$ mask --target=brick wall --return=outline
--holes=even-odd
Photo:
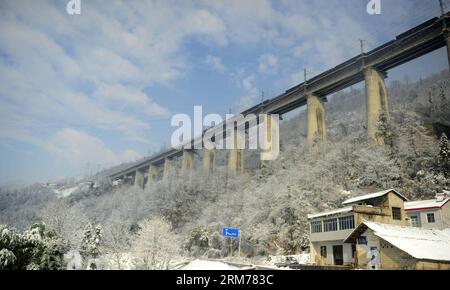
[[[380,251],[381,267],[382,269],[395,270],[403,269],[404,270],[410,270],[415,269],[417,261],[416,259],[385,241],[380,238]]]

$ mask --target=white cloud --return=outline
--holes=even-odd
[[[258,92],[256,91],[258,90],[254,87],[253,83],[255,79],[255,75],[253,74],[252,74],[243,79],[242,84],[244,89],[249,92],[254,93]]]
[[[216,56],[208,55],[207,55],[205,59],[205,63],[209,65],[215,70],[219,72],[222,72],[226,71],[226,67],[225,66],[222,62],[221,58]]]
[[[187,26],[190,19],[182,14],[181,9],[171,9],[163,3],[159,10],[146,9],[159,17],[126,18],[112,17],[112,12],[141,13],[139,3],[116,3],[103,7],[90,2],[84,3],[83,15],[77,18],[68,16],[63,9],[59,11],[49,2],[35,2],[15,1],[2,4],[5,9],[0,10],[0,51],[4,57],[0,57],[0,106],[8,113],[0,115],[0,124],[6,124],[12,117],[12,111],[16,120],[8,130],[2,129],[2,139],[31,140],[42,140],[42,136],[22,137],[27,133],[35,136],[34,123],[43,125],[40,133],[51,134],[59,127],[55,124],[77,127],[90,127],[120,134],[120,139],[149,143],[151,117],[167,116],[168,110],[144,93],[142,89],[150,84],[159,83],[163,84],[174,79],[184,71],[185,62],[179,52],[186,36],[209,36],[215,41],[223,42],[221,38],[223,28],[217,18],[203,11],[198,12],[196,19],[187,33],[179,26]],[[181,15],[187,22],[176,21]],[[201,27],[201,23],[208,24],[208,28]],[[148,24],[152,21],[157,21],[154,26]],[[173,24],[170,28],[167,23]]]
[[[267,73],[267,72],[276,70],[278,63],[278,59],[275,55],[271,54],[264,54],[259,57],[259,72],[263,73]]]
[[[232,71],[231,64],[225,67],[217,51],[228,53],[242,52],[250,56],[241,66],[246,69],[234,78],[243,92],[239,102],[241,107],[249,106],[257,100],[258,92],[254,83],[270,80],[271,91],[275,81],[284,82],[282,88],[303,80],[301,69],[305,67],[315,75],[359,53],[358,38],[365,39],[374,46],[387,40],[411,26],[410,18],[427,17],[420,9],[416,9],[417,1],[387,1],[382,17],[390,18],[385,24],[381,21],[369,19],[360,0],[346,1],[289,1],[250,0],[148,1],[83,1],[82,16],[66,15],[64,2],[56,5],[56,1],[35,1],[15,0],[0,3],[0,142],[15,140],[41,146],[46,143],[46,136],[54,136],[56,131],[63,137],[78,135],[62,128],[77,128],[77,132],[96,131],[115,135],[118,141],[151,142],[152,120],[166,116],[170,109],[162,106],[160,97],[152,90],[154,86],[172,86],[173,82],[189,73],[191,52],[186,44],[199,42],[211,51],[204,61],[218,72]],[[270,71],[276,71],[281,80],[267,79]],[[106,159],[114,159],[104,145],[102,156]],[[93,145],[102,145],[84,137]],[[272,54],[259,55],[263,51],[270,51]],[[55,150],[62,147],[55,143]],[[151,144],[157,148],[162,144]]]
[[[158,116],[164,116],[168,114],[168,110],[165,108],[151,101],[151,99],[143,92],[132,87],[128,87],[120,84],[115,84],[111,85],[101,84],[98,88],[93,94],[95,98],[100,100],[105,106],[114,105],[117,107],[121,107],[122,112],[126,108],[130,109],[131,108],[141,111],[147,115]]]
[[[107,147],[103,141],[96,137],[90,135],[85,132],[76,130],[71,128],[64,128],[49,139],[46,145],[46,149],[52,154],[63,160],[68,162],[73,165],[83,166],[87,163],[94,164],[100,164],[104,166],[111,166],[122,162],[133,161],[141,156],[129,148],[122,153],[116,154]]]
[[[256,78],[254,74],[251,74],[243,79],[242,82],[242,87],[245,91],[245,95],[240,98],[239,100],[239,104],[238,104],[241,109],[249,107],[254,104],[254,103],[257,98],[258,93],[258,89],[254,86],[254,82]]]

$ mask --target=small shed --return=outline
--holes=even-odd
[[[356,259],[355,263],[358,268],[379,269],[395,269],[434,270],[441,269],[450,270],[450,237],[446,232],[435,229],[429,229],[378,223],[364,221],[345,239],[345,243],[356,243]]]

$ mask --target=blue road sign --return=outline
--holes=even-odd
[[[222,235],[226,237],[228,237],[235,238],[239,236],[239,229],[235,228],[223,228]]]

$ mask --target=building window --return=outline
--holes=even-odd
[[[368,241],[367,243],[367,237],[365,236],[359,236],[358,239],[358,244],[361,245],[367,245]]]
[[[316,222],[311,222],[311,232],[313,233],[317,233],[322,232],[322,221],[314,221]]]
[[[392,218],[395,220],[400,220],[402,219],[401,212],[401,208],[393,207],[392,207]]]
[[[324,232],[337,231],[337,219],[335,218],[333,219],[324,220]]]
[[[412,216],[410,217],[411,221],[411,225],[414,227],[420,227],[418,216]]]
[[[356,254],[356,244],[352,244],[351,246],[352,254],[352,258],[355,258]]]
[[[434,213],[428,213],[427,215],[427,219],[428,223],[435,223],[435,218]]]
[[[339,229],[341,230],[354,229],[355,227],[354,216],[346,216],[348,217],[343,217],[339,218]]]
[[[326,258],[327,256],[327,248],[326,246],[322,246],[321,245],[320,250],[321,257]]]

